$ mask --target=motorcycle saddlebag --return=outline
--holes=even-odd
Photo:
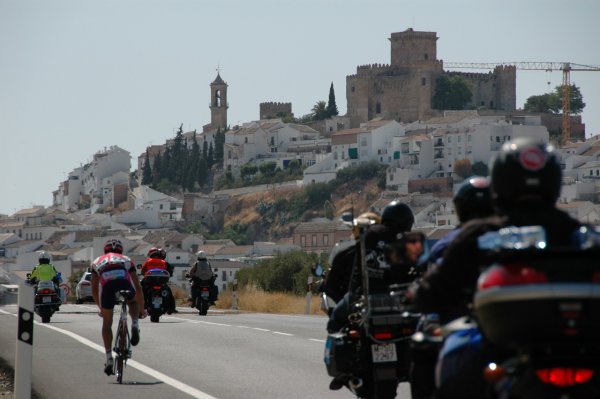
[[[151,269],[145,275],[144,279],[148,285],[160,285],[168,283],[170,278],[170,274],[166,270],[162,269]]]
[[[474,306],[479,326],[487,339],[496,344],[511,347],[533,346],[545,343],[559,341],[565,343],[571,342],[576,343],[597,342],[600,335],[600,284],[579,282],[567,283],[556,283],[529,284],[488,288],[475,294]]]
[[[324,360],[327,370],[329,376],[335,377],[344,374],[351,373],[353,361],[355,354],[355,345],[351,342],[349,342],[347,336],[342,333],[331,333],[333,334],[328,334],[325,345]]]

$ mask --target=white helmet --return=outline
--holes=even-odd
[[[207,259],[206,254],[205,252],[200,250],[196,254],[196,258],[199,260],[205,260]]]
[[[51,257],[49,253],[45,251],[40,251],[39,254],[38,259],[40,263],[50,263],[51,261]],[[42,262],[44,260],[47,262]]]

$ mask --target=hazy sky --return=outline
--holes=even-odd
[[[600,2],[595,0],[505,0],[499,1],[467,0],[293,0],[0,0],[0,168],[1,178],[0,213],[10,214],[34,204],[51,206],[52,193],[71,170],[89,161],[94,153],[110,145],[118,145],[131,153],[133,164],[149,144],[163,144],[182,122],[186,131],[200,128],[210,122],[210,85],[219,66],[222,78],[228,83],[229,125],[259,119],[259,102],[272,101],[291,102],[295,116],[306,115],[317,100],[327,100],[331,81],[334,85],[339,113],[346,113],[345,76],[356,72],[356,65],[390,62],[389,34],[409,29],[438,32],[438,58],[448,62],[489,62],[550,61],[600,65]],[[579,86],[587,106],[583,114],[588,136],[600,133],[600,72],[571,72],[571,82]],[[563,81],[561,72],[517,71],[517,107],[522,107],[527,97],[552,90]]]

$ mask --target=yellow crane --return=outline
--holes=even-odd
[[[516,69],[525,70],[531,70],[554,71],[561,70],[563,74],[562,95],[562,129],[561,144],[564,145],[569,141],[571,129],[570,122],[570,71],[600,71],[600,66],[594,66],[584,65],[568,62],[513,62],[491,63],[470,63],[444,62],[444,67],[454,69],[493,69],[500,65],[514,66]]]

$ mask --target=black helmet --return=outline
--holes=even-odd
[[[398,231],[406,232],[411,230],[414,222],[414,216],[409,206],[403,203],[396,201],[392,201],[384,208],[381,214],[381,224]]]
[[[490,216],[493,212],[490,195],[490,183],[487,177],[474,176],[465,180],[455,194],[453,200],[454,206],[460,223],[464,223],[472,219]]]
[[[561,167],[552,146],[546,143],[529,138],[522,137],[514,139],[505,143],[492,163],[491,170],[491,194],[494,205],[501,209],[514,207],[518,203],[529,203],[551,205],[555,203],[560,194],[562,179]]]

